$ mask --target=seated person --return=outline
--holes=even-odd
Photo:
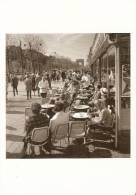
[[[104,81],[100,90],[101,94],[101,97],[102,99],[106,99],[108,96],[108,90],[106,86],[106,83]]]
[[[88,104],[90,108],[89,109],[90,114],[91,113],[95,113],[97,110],[97,109],[94,102],[89,102]]]
[[[67,112],[65,111],[69,110],[70,102],[70,95],[67,93],[63,94],[65,93],[63,93],[60,98],[60,101],[63,101],[64,105],[64,111]]]
[[[51,134],[55,131],[57,126],[60,124],[68,123],[69,121],[69,112],[64,112],[64,103],[61,101],[57,101],[55,105],[55,109],[56,113],[50,121],[49,127]]]
[[[112,126],[113,121],[113,117],[112,114],[108,108],[108,101],[106,101],[98,100],[97,104],[98,110],[96,113],[97,114],[95,115],[99,117],[96,123],[94,118],[94,121],[92,118],[91,124],[96,126],[101,127],[107,128]]]
[[[42,106],[38,103],[32,103],[31,107],[32,115],[28,117],[28,120],[27,118],[25,126],[26,134],[26,138],[25,136],[24,141],[26,144],[29,143],[31,135],[31,134],[34,128],[44,127],[45,126],[49,126],[49,118],[47,116],[40,113],[41,107]]]
[[[93,101],[100,99],[101,99],[101,90],[100,92],[101,85],[99,83],[95,88],[94,94],[93,95],[90,100]]]
[[[40,113],[41,107],[42,106],[38,103],[32,103],[31,107],[32,113],[32,115],[28,117],[27,122],[26,120],[25,129],[28,137],[29,136],[30,136],[32,132],[33,129],[36,128],[47,126],[49,125],[49,120],[47,116]]]
[[[50,108],[48,109],[47,110],[47,114],[49,117],[50,120],[55,114],[54,108]],[[49,103],[50,104],[54,104],[55,106],[55,99],[51,99]]]

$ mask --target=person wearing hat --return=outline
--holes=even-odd
[[[33,129],[36,128],[47,126],[49,125],[49,117],[48,119],[47,115],[44,115],[40,113],[41,109],[41,105],[38,103],[32,103],[31,105],[31,109],[32,113],[28,118],[25,125],[25,129],[28,137],[28,135],[30,136]]]
[[[69,121],[69,112],[64,112],[64,102],[62,101],[56,101],[55,105],[55,109],[56,113],[50,121],[49,128],[51,132],[51,134],[53,133],[58,125],[68,123]]]
[[[48,119],[47,115],[44,115],[40,113],[41,109],[41,105],[38,103],[32,103],[31,106],[31,110],[32,114],[30,115],[26,121],[25,125],[26,137],[24,138],[24,142],[26,150],[27,152],[27,148],[31,146],[29,144],[31,136],[31,135],[34,128],[38,128],[42,127],[49,126],[49,117]],[[38,148],[34,148],[35,154],[38,155],[40,154],[40,151],[39,146]],[[29,149],[28,150],[29,152]]]

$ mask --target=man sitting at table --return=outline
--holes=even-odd
[[[89,104],[93,103],[91,102],[96,103],[94,102],[98,100],[101,99],[101,93],[100,88],[101,90],[101,86],[99,83],[96,87],[95,85],[95,90],[93,95],[90,99],[90,100]]]
[[[53,133],[58,125],[68,123],[69,121],[69,112],[64,112],[64,103],[61,101],[59,101],[55,103],[55,109],[56,113],[50,121],[49,128],[51,132],[51,134]]]
[[[26,138],[25,136],[24,141],[26,144],[29,143],[32,132],[34,128],[44,127],[45,126],[49,126],[49,117],[48,119],[47,115],[44,115],[40,113],[41,107],[42,106],[38,103],[32,103],[31,107],[32,115],[30,116],[29,117],[26,121],[25,127],[26,133]]]

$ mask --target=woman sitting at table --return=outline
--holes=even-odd
[[[69,121],[69,112],[64,112],[64,103],[61,101],[57,101],[55,104],[55,109],[56,113],[50,121],[49,127],[51,134],[53,133],[58,125],[68,123]]]
[[[92,118],[91,125],[95,125],[96,127],[100,127],[104,129],[105,127],[105,129],[111,127],[113,123],[113,115],[108,108],[108,101],[106,101],[98,100],[97,102],[97,106],[98,110],[95,114],[95,116],[98,116],[96,121],[94,116],[94,118]]]

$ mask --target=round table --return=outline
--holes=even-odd
[[[90,119],[90,115],[87,113],[83,112],[80,112],[72,114],[72,118],[77,119],[83,120]]]
[[[89,110],[89,106],[87,105],[75,105],[74,108],[74,110],[78,111],[82,111],[86,112],[87,110],[88,108]]]
[[[50,109],[55,107],[55,105],[53,104],[49,104],[47,103],[42,105],[41,104],[41,108],[46,109]]]
[[[76,98],[76,99],[83,100],[87,100],[88,98],[88,97],[81,95],[83,96],[78,95]]]
[[[81,100],[82,104],[86,104],[88,100],[88,97],[82,95],[78,95],[76,98],[77,100]]]

